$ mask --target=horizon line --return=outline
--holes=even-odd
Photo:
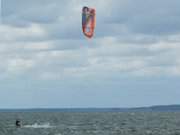
[[[165,106],[163,107],[170,106],[180,106],[180,104],[172,104],[162,105],[160,104],[158,105],[143,106],[129,107],[32,107],[24,108],[26,107],[18,108],[0,108],[0,110],[43,110],[50,109],[48,110],[59,109],[131,109],[146,108],[157,107],[161,106],[161,107]]]

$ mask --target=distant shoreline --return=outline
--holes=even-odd
[[[127,108],[27,108],[11,109],[12,108],[8,109],[0,109],[0,112],[172,112],[177,111],[175,112],[180,112],[180,105],[156,105],[158,106],[143,107]]]

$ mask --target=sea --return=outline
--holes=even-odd
[[[36,112],[30,111],[31,112],[26,111],[18,112],[0,112],[0,135],[180,135],[180,112],[115,112],[112,111],[108,112],[98,112],[92,111],[88,112],[73,112],[43,111]],[[15,127],[15,122],[17,119],[21,121],[22,127]]]

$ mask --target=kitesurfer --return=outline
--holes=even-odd
[[[18,127],[21,127],[21,121],[20,120],[16,120],[15,124],[17,128]]]

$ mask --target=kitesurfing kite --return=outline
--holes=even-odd
[[[95,9],[86,7],[83,7],[82,12],[82,29],[85,36],[89,38],[92,38],[94,34],[95,25],[96,21],[96,16]]]

